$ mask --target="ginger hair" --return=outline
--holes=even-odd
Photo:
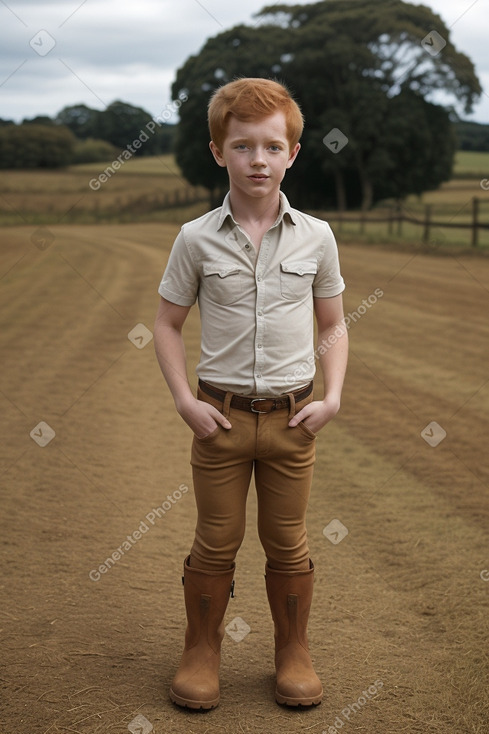
[[[208,106],[208,120],[210,136],[215,145],[221,150],[227,133],[228,123],[231,115],[242,121],[252,121],[262,119],[279,111],[283,112],[285,116],[287,137],[290,149],[298,143],[302,133],[304,122],[300,108],[284,85],[273,80],[261,78],[240,78],[222,86],[213,93]]]

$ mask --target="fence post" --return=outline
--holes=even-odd
[[[363,235],[365,232],[366,214],[364,210],[362,208],[360,215],[360,233]]]
[[[472,241],[471,243],[472,247],[478,247],[478,225],[479,203],[479,199],[475,196],[472,201]]]
[[[430,231],[431,209],[432,208],[430,204],[425,205],[425,215],[423,235],[423,242],[424,244],[428,243],[429,239]]]
[[[340,208],[338,211],[338,229],[339,233],[342,233],[343,229],[343,210]]]
[[[400,204],[398,202],[397,207],[397,236],[401,237],[402,235],[402,223],[403,219],[402,214],[402,208]]]

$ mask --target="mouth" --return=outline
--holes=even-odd
[[[248,176],[248,178],[253,181],[260,182],[268,180],[268,176],[264,174],[255,174]]]

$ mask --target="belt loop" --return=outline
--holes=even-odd
[[[222,412],[225,418],[229,418],[230,409],[230,405],[233,394],[232,392],[228,391],[227,391],[225,396],[224,398]]]
[[[290,407],[289,412],[289,420],[293,418],[295,414],[295,398],[293,393],[292,392],[287,394],[289,399],[289,403]]]

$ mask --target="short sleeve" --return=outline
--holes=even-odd
[[[158,293],[167,300],[181,306],[190,306],[194,304],[197,297],[199,286],[199,275],[187,246],[182,229],[173,244],[168,262],[158,289]]]
[[[339,260],[337,244],[333,232],[327,223],[325,223],[326,230],[325,237],[325,244],[321,259],[318,263],[318,270],[313,283],[313,293],[314,297],[324,298],[333,297],[342,293],[345,288],[345,284],[341,274]]]

